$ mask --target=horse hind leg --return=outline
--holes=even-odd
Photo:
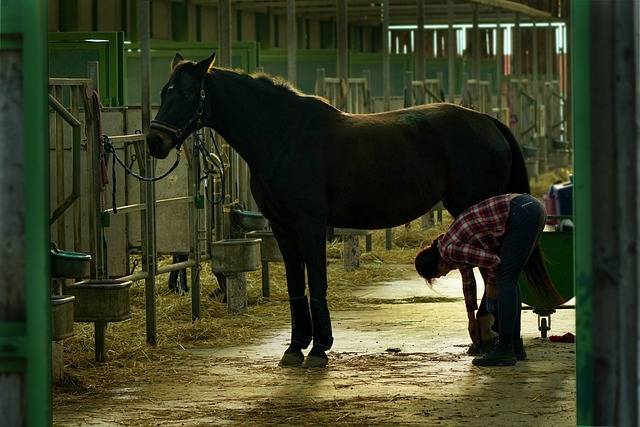
[[[271,226],[278,243],[285,265],[287,286],[291,316],[291,341],[280,362],[280,366],[298,366],[303,363],[304,357],[302,350],[308,347],[312,339],[312,327],[309,303],[305,291],[304,264],[301,251],[299,250],[295,233],[272,221]]]

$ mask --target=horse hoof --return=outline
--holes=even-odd
[[[326,355],[322,354],[323,355],[313,355],[309,354],[304,360],[302,367],[305,368],[319,368],[326,367],[328,363],[328,359]]]
[[[278,365],[285,367],[292,366],[298,366],[302,365],[304,360],[304,356],[302,351],[298,351],[292,352],[286,351],[283,355]]]

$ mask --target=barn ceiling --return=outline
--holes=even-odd
[[[515,20],[516,13],[520,14],[522,21],[561,21],[567,18],[560,15],[563,9],[562,0],[525,0],[521,1],[499,0],[454,0],[452,10],[454,23],[470,23],[472,18],[475,7],[478,7],[479,22],[495,22],[498,10],[503,21]],[[382,2],[378,0],[348,0],[348,17],[350,22],[355,23],[376,25],[380,24],[382,17]],[[300,17],[319,19],[331,19],[336,17],[336,0],[296,0],[296,14]],[[277,14],[286,14],[287,0],[231,0],[232,8],[239,10]],[[409,24],[416,24],[416,0],[389,0],[390,25]],[[425,24],[448,24],[448,7],[447,0],[425,0]],[[190,0],[195,4],[217,5],[218,0]]]

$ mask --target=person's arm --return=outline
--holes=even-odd
[[[497,289],[496,284],[497,268],[481,268],[480,270],[482,275],[485,286],[485,291],[487,299],[487,310],[492,313],[495,312],[495,301],[497,298]]]
[[[460,271],[462,276],[464,299],[465,297],[465,304],[467,312],[468,322],[468,330],[471,341],[477,344],[480,340],[478,323],[475,317],[475,312],[478,308],[477,303],[477,290],[476,283],[472,267],[468,268],[461,268]]]
[[[462,278],[462,285],[466,308],[468,313],[470,312],[473,313],[477,310],[477,290],[475,278],[473,272],[473,267],[467,268],[461,268],[460,271]]]

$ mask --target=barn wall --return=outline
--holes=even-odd
[[[218,40],[218,17],[217,8],[212,7],[208,6],[203,6],[201,10],[201,41],[207,41],[214,42]]]
[[[319,20],[309,20],[309,35],[308,33],[309,40],[309,45],[310,49],[319,49],[321,46],[321,32],[320,28],[321,28]]]
[[[164,0],[155,0],[151,9],[151,13],[152,17],[151,22],[151,38],[163,40],[171,40],[172,36],[172,13],[171,2]]]

